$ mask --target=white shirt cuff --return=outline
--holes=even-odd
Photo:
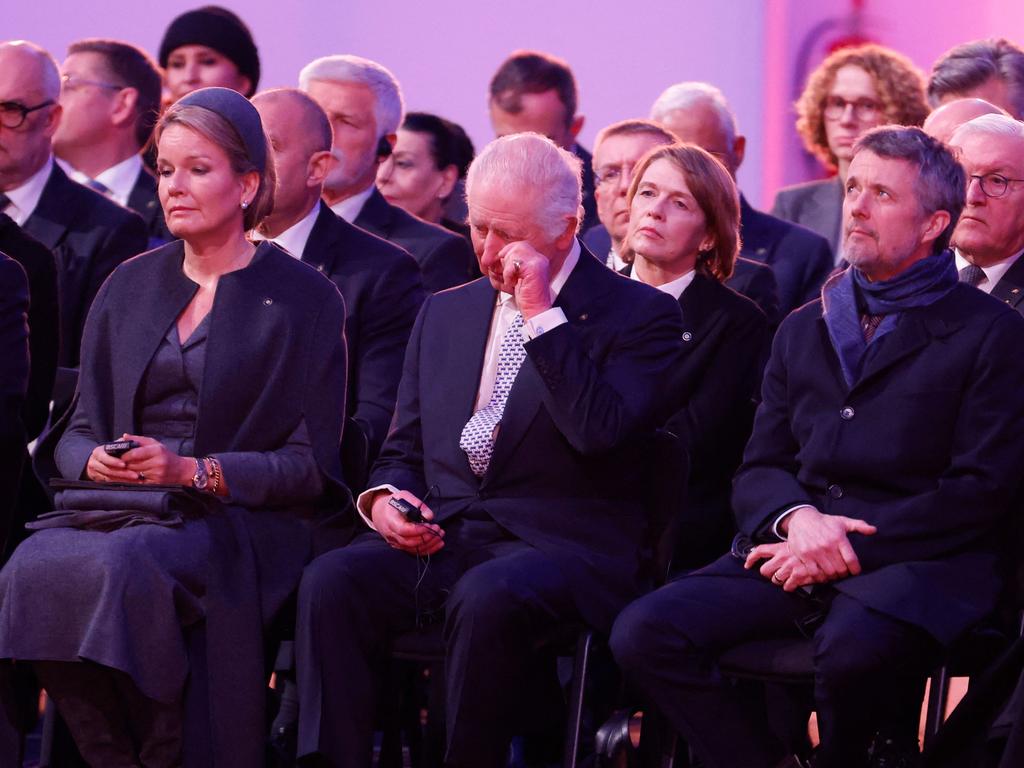
[[[532,319],[525,320],[522,332],[525,341],[529,341],[558,326],[567,323],[567,319],[563,311],[560,307],[553,307],[536,315]]]
[[[372,502],[379,491],[387,491],[391,493],[399,493],[399,489],[389,484],[383,484],[363,491],[359,496],[356,504],[358,512],[364,521],[372,530],[377,531],[372,521]]]
[[[808,507],[814,509],[813,505],[802,503],[793,506],[782,512],[775,520],[772,525],[771,531],[780,541],[787,541],[787,536],[781,531],[781,524],[784,519],[799,508]]]

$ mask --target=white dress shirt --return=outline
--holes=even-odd
[[[16,222],[19,226],[23,226],[37,206],[53,168],[54,161],[51,155],[40,169],[17,188],[5,192],[10,201],[8,205],[1,213],[5,213]]]
[[[360,213],[366,202],[375,189],[375,185],[373,183],[363,191],[338,202],[330,207],[333,212],[350,223],[353,223]]]
[[[976,287],[986,293],[990,293],[999,281],[1018,259],[1024,251],[1018,252],[990,266],[981,267],[984,277]],[[958,249],[954,249],[956,267],[958,272],[970,264],[961,254]]]
[[[673,280],[654,287],[661,291],[670,295],[678,301],[684,291],[692,282],[696,271],[692,269],[681,276]],[[638,275],[635,263],[630,273],[630,278],[641,283],[642,281]]]
[[[489,403],[495,383],[501,344],[514,317],[519,311],[513,295],[502,291],[498,293],[486,347],[483,367],[474,408],[474,413]],[[567,322],[567,318],[560,307],[554,306],[525,321],[521,332],[526,342]],[[581,254],[581,248],[578,240],[574,240],[573,245],[559,270],[550,280],[551,300],[555,301],[578,262]],[[401,490],[387,484],[368,489],[358,496],[357,510],[367,524],[374,529],[370,506],[377,492],[384,490],[394,494]]]
[[[253,241],[270,240],[285,250],[297,259],[301,259],[303,252],[320,211],[319,200],[305,216],[286,230],[273,238],[269,238],[255,229],[250,233],[250,237]]]
[[[143,163],[140,155],[136,154],[108,168],[94,177],[90,177],[59,158],[55,160],[73,181],[86,185],[93,180],[105,186],[109,191],[106,196],[123,206],[127,207],[129,198],[143,168]]]
[[[617,272],[620,272],[627,264],[619,254],[614,245],[612,245],[609,252],[606,262],[607,266]]]

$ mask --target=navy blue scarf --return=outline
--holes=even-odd
[[[831,341],[837,353],[847,385],[852,387],[860,375],[863,358],[868,347],[861,325],[861,314],[884,316],[870,343],[876,342],[896,327],[901,313],[905,310],[929,305],[940,299],[957,285],[958,275],[951,250],[919,260],[891,280],[871,282],[854,266],[828,279],[822,290],[823,314]]]

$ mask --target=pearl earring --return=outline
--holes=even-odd
[[[240,206],[242,210],[246,210],[250,204],[246,201],[242,201],[240,205]]]

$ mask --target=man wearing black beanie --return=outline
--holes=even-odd
[[[216,86],[228,87],[250,97],[256,92],[260,76],[260,65],[258,51],[249,29],[237,15],[223,7],[210,5],[186,12],[172,21],[165,33],[159,49],[159,64],[165,71],[165,86],[172,102],[201,87]]]

